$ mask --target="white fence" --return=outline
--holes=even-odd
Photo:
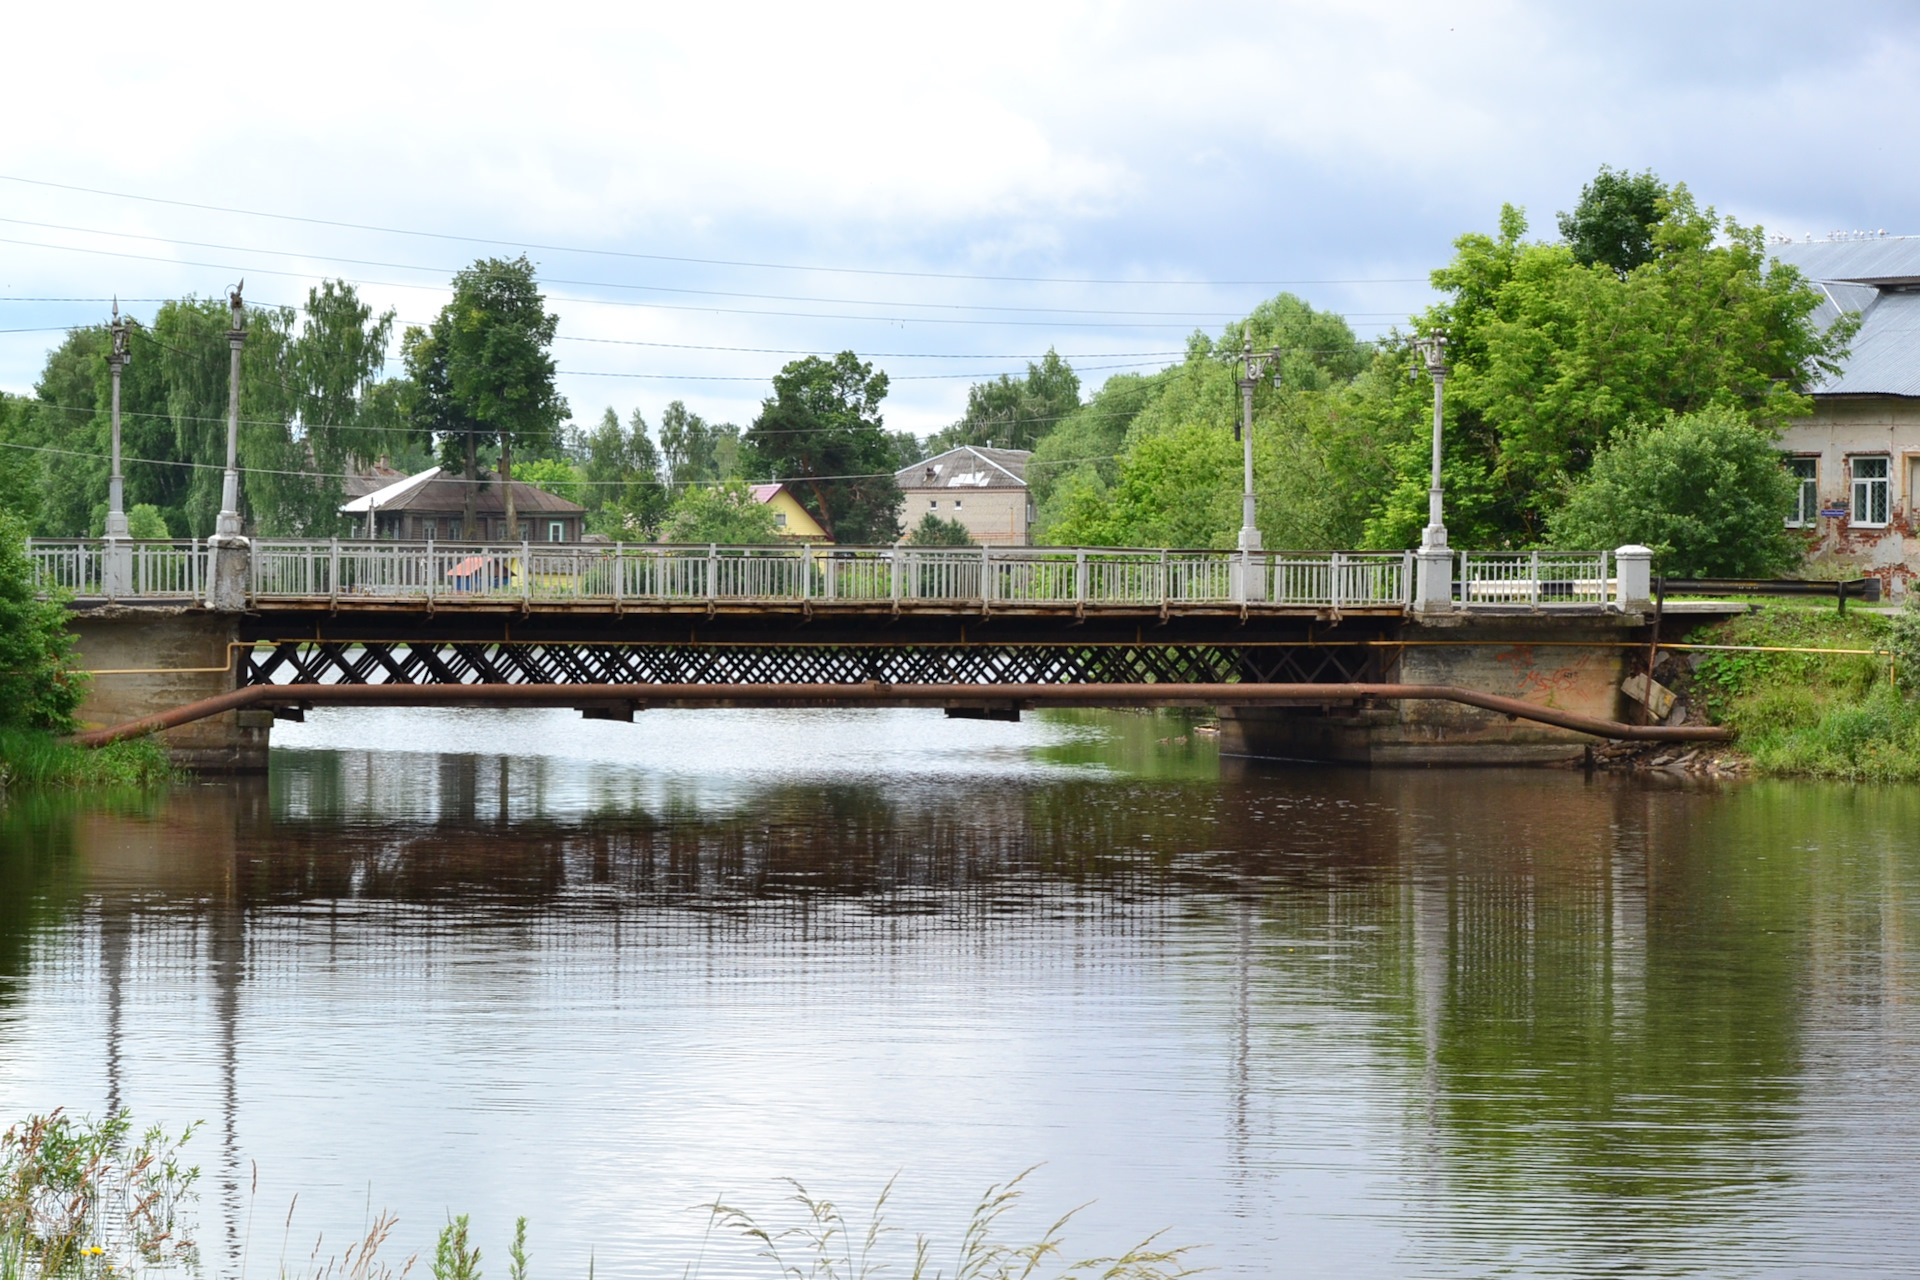
[[[656,604],[680,602],[950,602],[972,606],[1159,606],[1249,604],[1320,608],[1405,608],[1412,600],[1415,566],[1412,553],[1151,551],[1098,548],[882,548],[410,543],[393,541],[254,539],[251,544],[249,595],[262,602],[383,600],[573,602]],[[40,591],[84,598],[131,599],[205,598],[209,552],[204,543],[36,539],[29,547]],[[1453,598],[1466,609],[1489,611],[1604,607],[1617,591],[1611,552],[1458,553]]]
[[[365,598],[633,602],[942,602],[1019,605],[1141,605],[1257,602],[1318,607],[1403,607],[1410,599],[1412,557],[1403,553],[1261,553],[1029,548],[618,546],[528,544],[462,545],[376,541],[310,542],[258,539],[252,543],[252,595],[261,601]]]
[[[207,547],[199,541],[145,541],[90,539],[61,540],[32,539],[28,546],[39,591],[109,599],[200,599],[205,595]]]

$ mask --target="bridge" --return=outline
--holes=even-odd
[[[455,544],[263,539],[234,543],[37,540],[29,548],[42,590],[68,599],[92,683],[84,741],[162,730],[182,762],[200,768],[263,768],[270,724],[324,704],[571,706],[590,718],[628,720],[652,706],[930,705],[958,717],[1012,718],[1044,705],[1202,705],[1222,708],[1225,745],[1251,753],[1408,762],[1562,759],[1597,737],[1714,738],[1720,730],[1637,723],[1618,686],[1646,646],[1648,569],[1645,551],[1458,553],[1449,608],[1415,608],[1412,553],[1008,548]]]

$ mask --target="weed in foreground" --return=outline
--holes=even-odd
[[[195,1268],[199,1253],[181,1218],[200,1171],[182,1164],[179,1151],[192,1134],[192,1126],[175,1138],[154,1127],[134,1140],[128,1112],[97,1121],[77,1120],[57,1111],[16,1124],[0,1137],[0,1280],[90,1280],[153,1268]]]
[[[1062,1233],[1084,1205],[1057,1218],[1035,1243],[1017,1246],[1000,1239],[1000,1221],[1023,1197],[1022,1183],[1034,1170],[1030,1168],[1007,1182],[989,1187],[974,1207],[952,1257],[952,1271],[936,1266],[933,1243],[924,1235],[913,1236],[910,1280],[1165,1280],[1199,1274],[1185,1263],[1192,1247],[1162,1247],[1159,1232],[1118,1255],[1067,1261]],[[834,1201],[811,1195],[801,1183],[788,1179],[788,1203],[798,1208],[800,1221],[786,1227],[767,1227],[749,1212],[717,1201],[708,1206],[712,1225],[734,1232],[758,1246],[757,1256],[770,1262],[778,1276],[821,1280],[870,1280],[891,1268],[882,1257],[886,1240],[900,1231],[886,1222],[886,1210],[895,1182],[888,1180],[863,1227],[849,1221]]]

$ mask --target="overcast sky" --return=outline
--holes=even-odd
[[[850,5],[16,6],[8,16],[7,122],[0,147],[0,389],[29,392],[61,327],[102,319],[112,293],[145,318],[162,297],[218,294],[244,274],[249,300],[297,304],[319,278],[342,275],[405,322],[430,320],[452,272],[478,254],[529,250],[561,319],[557,356],[576,417],[640,406],[652,422],[669,399],[744,426],[788,354],[855,349],[890,372],[889,426],[927,433],[957,417],[969,378],[1019,369],[1054,345],[1095,385],[1113,369],[1165,364],[1195,326],[1211,330],[1282,288],[1346,314],[1364,337],[1403,319],[1430,297],[1423,281],[1462,230],[1492,230],[1502,201],[1520,203],[1543,236],[1602,162],[1686,181],[1705,203],[1795,238],[1844,228],[1913,232],[1920,171],[1920,9],[1910,4],[1231,4],[975,3],[962,6]]]

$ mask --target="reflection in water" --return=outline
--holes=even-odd
[[[378,721],[276,756],[271,782],[192,786],[133,811],[27,806],[0,816],[0,1101],[13,1113],[60,1104],[214,1122],[212,1253],[261,1262],[251,1229],[301,1192],[299,1231],[351,1234],[370,1200],[395,1206],[417,1245],[448,1210],[475,1212],[486,1244],[526,1212],[553,1267],[627,1258],[626,1274],[674,1274],[699,1245],[693,1204],[721,1190],[747,1198],[784,1172],[853,1199],[902,1168],[905,1221],[938,1226],[983,1185],[1038,1160],[1048,1206],[1098,1197],[1080,1240],[1110,1242],[1167,1224],[1229,1276],[1268,1276],[1280,1260],[1310,1275],[1908,1272],[1920,1215],[1912,926],[1920,803],[1911,793],[1758,783],[1720,792],[1569,773],[1285,771],[1220,762],[1180,720],[1068,715],[1015,726],[944,723],[916,715],[745,713],[649,728],[451,713]],[[414,750],[455,736],[522,747],[512,757]]]

